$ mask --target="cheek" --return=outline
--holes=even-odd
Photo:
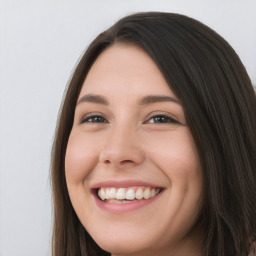
[[[86,144],[86,139],[81,136],[75,136],[71,133],[68,143],[66,152],[65,163],[65,169],[67,180],[67,182],[78,183],[82,182],[88,175],[93,168],[98,159],[98,157],[96,153],[96,148],[93,148],[89,141]]]
[[[175,133],[169,134],[161,135],[162,137],[156,139],[152,138],[152,144],[154,144],[154,147],[150,146],[151,150],[150,151],[155,163],[162,169],[167,176],[171,177],[172,181],[175,178],[185,181],[193,177],[197,177],[201,175],[201,170],[200,163],[197,151],[191,135],[188,130],[180,130]]]

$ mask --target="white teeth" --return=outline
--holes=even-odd
[[[129,200],[134,200],[135,198],[135,191],[132,189],[128,189],[128,191],[126,193],[126,199]]]
[[[121,200],[136,200],[149,199],[159,194],[160,190],[160,189],[151,188],[147,187],[148,188],[143,187],[135,188],[137,187],[133,187],[129,188],[99,188],[98,191],[98,195],[101,200],[107,200],[112,201],[112,199]]]
[[[98,192],[98,196],[102,199],[100,200],[105,200],[106,198],[105,191],[103,189],[99,189]]]
[[[126,198],[126,192],[124,188],[119,188],[118,190],[117,188],[116,199],[122,200]]]
[[[143,198],[143,192],[142,188],[139,188],[136,192],[136,199],[140,200],[141,199]]]
[[[108,198],[111,199],[115,199],[116,197],[116,189],[114,188],[110,188],[110,190],[108,192]]]
[[[150,198],[154,197],[156,195],[155,190],[155,188],[153,188],[150,192]]]
[[[144,192],[144,199],[149,199],[150,197],[150,190],[148,187]]]
[[[106,189],[105,194],[105,198],[106,200],[109,199],[109,189],[110,188]]]

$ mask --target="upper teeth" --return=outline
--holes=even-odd
[[[157,195],[160,191],[160,189],[145,187],[133,188],[135,187],[131,187],[129,188],[99,188],[98,191],[98,196],[99,196],[101,200],[111,199],[124,200],[124,199],[129,200],[133,200],[138,199],[136,200],[145,199],[149,199]]]

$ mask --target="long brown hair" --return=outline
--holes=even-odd
[[[256,100],[254,91],[250,80],[245,69],[238,56],[227,42],[215,32],[200,22],[185,16],[177,14],[150,12],[131,15],[122,19],[109,29],[99,35],[91,44],[80,60],[68,85],[60,112],[52,153],[52,183],[54,207],[54,221],[52,247],[53,256],[82,256],[111,255],[102,250],[93,240],[81,224],[71,204],[66,185],[64,160],[68,139],[72,127],[76,102],[86,75],[97,58],[105,49],[117,43],[136,44],[145,50],[158,66],[170,87],[178,97],[183,105],[187,121],[197,147],[203,171],[204,181],[204,205],[199,221],[204,233],[204,256],[239,256],[248,254],[249,246],[249,238],[255,239],[256,231]]]

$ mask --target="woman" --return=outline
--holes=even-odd
[[[82,57],[69,84],[60,114],[52,155],[52,180],[54,203],[53,255],[200,255],[236,256],[252,254],[256,231],[256,104],[255,93],[245,69],[237,55],[224,39],[202,23],[182,15],[165,13],[139,13],[122,19],[95,39]]]

